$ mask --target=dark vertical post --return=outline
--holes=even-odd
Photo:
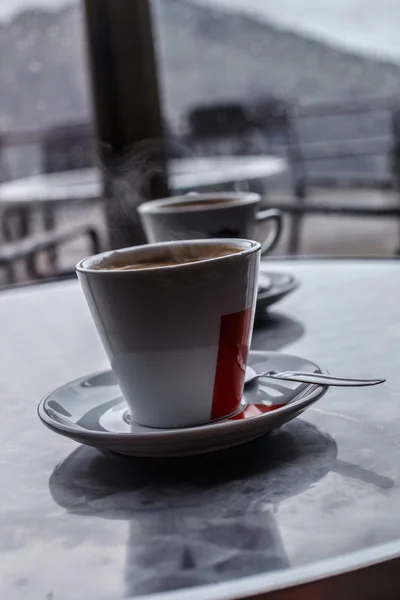
[[[400,196],[400,108],[395,107],[392,111],[391,118],[391,142],[390,157],[391,175],[394,188],[396,190],[398,201]],[[399,233],[400,233],[400,208],[399,211],[398,219]],[[400,245],[395,253],[398,258],[400,255]]]
[[[297,210],[293,213],[292,218],[291,230],[289,238],[289,255],[295,255],[299,253],[301,233],[304,216],[306,202],[308,194],[308,185],[306,168],[301,146],[300,137],[297,127],[298,124],[296,116],[290,111],[288,115],[287,129],[286,134],[287,142],[288,158],[291,169],[292,181],[294,196],[297,201]]]
[[[163,144],[163,126],[158,86],[155,52],[151,21],[150,0],[84,0],[89,61],[91,73],[96,126],[101,161],[103,168],[106,199],[106,212],[112,248],[143,243],[144,235],[136,217],[136,206],[142,198],[143,168],[147,179],[152,172],[146,197],[156,198],[168,195],[165,152]],[[127,173],[138,167],[142,169],[141,176],[133,176],[127,185]],[[123,172],[122,180],[114,177],[118,172],[119,176]]]

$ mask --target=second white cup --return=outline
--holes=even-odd
[[[260,210],[261,196],[254,193],[232,192],[218,192],[213,193],[197,193],[167,198],[146,202],[138,206],[138,213],[147,238],[150,243],[191,239],[233,238],[258,240],[261,244],[263,254],[270,252],[275,248],[280,239],[283,225],[283,214],[278,209],[268,209]],[[265,235],[265,228],[269,230]]]

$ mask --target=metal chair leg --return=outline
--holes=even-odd
[[[13,226],[12,224],[14,212],[12,209],[8,209],[3,212],[2,217],[2,237],[5,242],[10,242],[13,238]]]
[[[101,252],[101,247],[100,238],[98,232],[93,228],[89,228],[88,231],[88,235],[90,239],[91,245],[92,254],[97,254]]]
[[[54,207],[50,206],[44,208],[43,217],[44,231],[53,231],[55,228],[55,218]],[[58,258],[58,254],[57,249],[55,244],[54,247],[51,248],[46,252],[47,256],[47,260],[50,268],[50,272],[54,274],[57,270]]]
[[[306,186],[304,182],[301,181],[295,184],[295,194],[298,204],[298,210],[293,214],[292,219],[291,229],[289,237],[289,246],[288,250],[290,255],[296,255],[299,253],[304,215],[304,206],[306,199],[307,192],[306,191]]]
[[[5,266],[7,284],[11,285],[12,284],[16,283],[17,279],[14,267],[14,265],[10,264],[9,264]]]
[[[291,230],[290,230],[288,251],[289,255],[297,255],[299,252],[299,248],[301,239],[301,235],[303,215],[296,213],[292,217]]]
[[[397,217],[398,237],[399,245],[396,251],[395,250],[395,255],[396,257],[400,257],[400,210],[399,213]],[[397,197],[397,201],[400,202],[400,178],[396,177],[394,185],[395,190]]]

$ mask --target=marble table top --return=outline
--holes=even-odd
[[[113,600],[169,592],[164,598],[216,599],[239,598],[355,598],[363,586],[363,598],[400,598],[400,487],[400,263],[396,261],[270,261],[263,268],[267,270],[292,272],[301,280],[301,288],[271,310],[270,316],[256,326],[253,349],[277,350],[305,356],[338,374],[387,377],[385,386],[361,390],[331,390],[319,404],[279,431],[240,448],[200,458],[165,460],[111,458],[58,436],[44,428],[35,414],[40,397],[68,380],[109,367],[77,283],[72,281],[3,292],[0,296],[0,491],[0,597],[10,600]],[[335,575],[351,571],[360,575],[346,584]],[[289,588],[283,597],[280,588]]]

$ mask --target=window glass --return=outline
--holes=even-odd
[[[400,6],[395,0],[382,0],[377,11],[373,0],[316,0],[267,2],[261,0],[153,0],[153,9],[164,110],[170,136],[180,143],[179,152],[213,158],[206,168],[217,168],[215,157],[224,157],[220,187],[261,191],[266,205],[283,207],[287,214],[285,234],[278,249],[281,254],[291,252],[315,255],[392,255],[399,248],[396,212],[399,205],[398,186],[400,167],[400,114],[397,108],[400,85],[400,45],[397,29]],[[228,178],[227,157],[253,158],[253,168],[244,160],[248,168],[237,169],[237,161],[232,160],[232,174]],[[254,177],[254,164],[265,170],[265,177]],[[198,191],[203,187],[197,176],[192,187]]]

